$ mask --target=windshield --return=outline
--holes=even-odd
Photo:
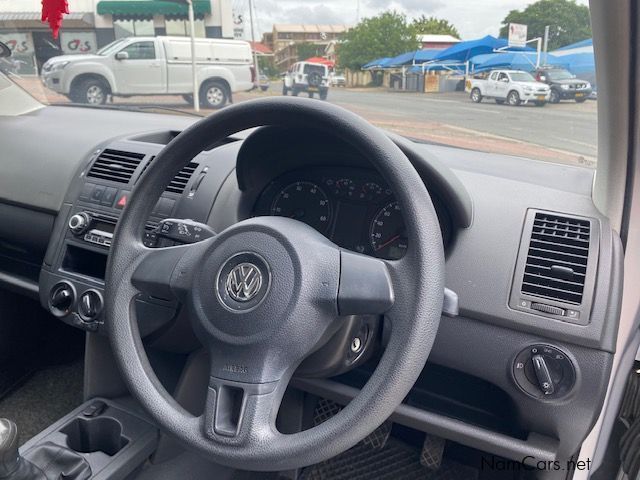
[[[421,142],[590,167],[597,165],[597,89],[588,0],[497,0],[489,3],[464,0],[420,2],[410,0],[349,2],[323,2],[319,0],[284,0],[271,4],[256,2],[252,13],[247,1],[205,0],[194,2],[195,20],[191,25],[186,7],[178,3],[167,12],[166,2],[123,2],[90,0],[69,3],[70,10],[56,39],[45,23],[40,23],[41,0],[0,1],[0,39],[12,49],[12,57],[0,62],[0,72],[42,103],[56,107],[115,108],[171,115],[213,115],[226,105],[269,96],[295,95],[330,102],[353,111],[379,127]],[[491,71],[506,71],[515,82],[531,82],[543,75],[540,66],[559,65],[547,73],[553,81],[575,77],[581,81],[581,88],[509,90],[506,83],[488,81]],[[192,67],[190,31],[194,29],[196,61]],[[64,62],[49,61],[64,55]],[[545,26],[550,34],[545,43]],[[312,70],[322,75],[308,75]]]
[[[113,53],[120,48],[125,41],[124,39],[120,39],[113,42],[99,49],[99,50],[95,53],[102,56],[107,56]]]
[[[533,82],[535,81],[534,77],[530,74],[526,72],[512,72],[510,74],[512,81],[519,82]]]
[[[565,70],[551,70],[547,72],[550,79],[555,81],[562,80],[572,79],[576,77],[575,76],[569,72]]]

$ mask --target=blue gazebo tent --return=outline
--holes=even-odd
[[[537,56],[537,52],[506,52],[504,53],[496,53],[479,55],[472,57],[470,61],[473,67],[473,71],[478,72],[498,68],[510,69],[528,71],[532,71],[536,68]],[[566,67],[566,61],[551,54],[547,54],[541,53],[541,65]]]
[[[500,38],[496,38],[490,35],[478,39],[460,42],[442,51],[434,57],[434,61],[441,61],[458,62],[463,63],[478,55],[485,54],[494,53],[495,50],[508,48],[508,44],[507,40]],[[532,49],[528,47],[522,48],[510,48],[510,50],[523,51],[531,51]]]

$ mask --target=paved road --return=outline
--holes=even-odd
[[[531,105],[516,107],[498,105],[488,100],[478,104],[473,104],[465,93],[427,94],[393,92],[382,89],[352,89],[332,88],[329,94],[329,101],[345,107],[363,116],[371,122],[381,127],[406,136],[444,144],[490,152],[509,154],[563,163],[594,166],[597,153],[597,104],[593,100],[582,104],[567,101],[557,105],[548,105],[542,108]],[[189,111],[190,107],[179,96],[155,96],[147,97],[115,98],[112,104],[126,106],[155,105]],[[45,102],[69,102],[67,98],[45,89],[37,78],[23,78],[21,85]],[[236,102],[280,94],[280,83],[274,82],[268,92],[255,91],[233,95]],[[212,114],[211,110],[203,110],[202,114]]]
[[[401,122],[405,121],[442,124],[454,127],[463,131],[468,130],[517,140],[550,148],[595,158],[597,153],[597,111],[596,102],[590,101],[583,104],[568,102],[542,107],[529,106],[513,107],[498,105],[493,101],[486,100],[479,104],[473,104],[465,93],[429,94],[353,91],[334,88],[330,93],[330,101],[361,111],[365,116],[394,118]]]

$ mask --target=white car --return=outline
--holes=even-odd
[[[288,95],[289,91],[294,96],[306,91],[311,99],[317,93],[321,100],[327,99],[330,82],[329,71],[327,66],[319,63],[301,62],[297,62],[291,66],[283,76],[283,95]]]
[[[346,87],[346,79],[344,75],[342,74],[335,74],[331,75],[331,86],[340,87]]]
[[[42,66],[42,81],[49,89],[67,96],[75,103],[104,104],[109,96],[156,95],[181,95],[189,100],[193,92],[191,53],[191,45],[188,37],[131,37],[118,40],[100,49],[96,54],[84,55],[68,55],[53,57]],[[197,74],[200,102],[203,107],[220,108],[230,101],[233,93],[252,89],[256,80],[250,45],[243,41],[215,39],[196,39]]]
[[[550,93],[550,87],[544,83],[536,81],[534,77],[528,72],[513,70],[493,70],[486,79],[472,79],[470,87],[470,97],[473,102],[479,103],[485,98],[493,98],[499,104],[505,103],[514,106],[531,102],[538,106],[543,106],[549,101]]]

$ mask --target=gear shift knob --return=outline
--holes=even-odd
[[[4,418],[0,418],[0,479],[1,479],[11,476],[18,468],[20,464],[20,457],[18,452],[19,442],[19,435],[17,425],[12,421]]]

